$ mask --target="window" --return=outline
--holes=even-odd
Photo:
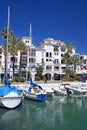
[[[58,64],[58,59],[55,59],[54,62],[54,64]]]
[[[58,51],[58,47],[54,47],[54,52],[57,51]]]
[[[44,59],[42,57],[42,65],[44,63]]]
[[[46,57],[52,57],[52,53],[50,52],[46,52]]]
[[[46,69],[52,69],[52,66],[46,66]]]
[[[29,56],[35,56],[35,50],[30,50],[29,52]]]
[[[29,43],[29,41],[27,40],[24,42]]]
[[[36,59],[34,58],[29,58],[29,63],[35,63]]]
[[[60,67],[56,66],[53,68],[59,70],[59,68]]]
[[[46,57],[48,57],[48,52],[46,52]]]
[[[50,57],[52,57],[52,53],[50,51]]]

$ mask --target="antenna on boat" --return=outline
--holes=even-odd
[[[9,29],[10,17],[10,7],[8,5],[8,15],[7,28],[7,38],[6,49],[5,62],[5,77],[7,77],[8,65],[7,61],[8,59],[8,48],[9,36]]]

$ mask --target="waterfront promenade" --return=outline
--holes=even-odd
[[[87,82],[76,82],[78,81],[72,82],[63,82],[57,81],[51,80],[53,81],[46,81],[48,82],[40,81],[35,81],[37,84],[43,86],[41,87],[45,87],[50,88],[48,87],[52,88],[56,88],[60,86],[59,85],[62,83],[67,84],[69,83],[74,86],[82,85],[86,86],[87,84]],[[11,84],[16,85],[21,89],[23,89],[29,87],[29,81],[23,83],[19,83],[17,82]]]

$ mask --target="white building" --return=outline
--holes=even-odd
[[[35,68],[41,66],[43,67],[43,75],[46,75],[46,78],[49,80],[53,80],[51,79],[58,80],[67,73],[65,72],[66,68],[66,64],[62,61],[62,57],[66,52],[67,50],[65,48],[65,43],[59,40],[54,40],[53,38],[49,38],[45,39],[42,41],[41,42],[38,47],[35,47],[32,43],[32,38],[30,37],[23,37],[20,39],[24,42],[27,47],[27,52],[23,54],[22,55],[22,69],[26,71],[26,72],[30,71],[33,77],[34,78],[35,78],[36,70]],[[5,66],[5,58],[3,50],[2,53],[0,50],[0,61],[1,71],[2,69],[1,73],[4,73],[5,69],[4,70]],[[20,52],[17,52],[16,56],[15,54],[15,74],[19,73],[18,72],[18,68],[20,59]],[[12,78],[12,57],[10,53],[8,56],[8,72]],[[71,55],[75,55],[76,54],[75,52],[75,48],[73,48],[72,51]],[[82,71],[80,67],[76,70],[78,70],[79,74],[82,74]],[[86,58],[86,64],[83,66],[87,65],[87,57],[83,56],[84,62]],[[71,68],[73,67],[71,66],[70,66]]]

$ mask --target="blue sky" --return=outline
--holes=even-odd
[[[72,41],[73,45],[76,46],[76,52],[82,54],[87,54],[87,1],[85,0],[0,0],[0,31],[4,29],[3,28],[7,26],[7,16],[8,4],[10,7],[10,12],[11,10],[10,17],[10,27],[13,32],[16,36],[28,36],[29,34],[29,28],[31,22],[32,24],[32,32],[33,44],[37,46],[43,39],[51,37],[52,38],[56,40],[66,41],[68,40]],[[0,36],[0,43],[2,42],[2,38]]]

